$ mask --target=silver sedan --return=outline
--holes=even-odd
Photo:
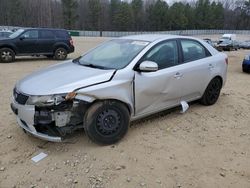
[[[218,51],[202,40],[190,37],[167,35],[137,35],[113,39],[104,43],[76,59],[55,65],[34,73],[17,82],[13,92],[13,101],[11,105],[13,111],[16,115],[18,124],[27,132],[39,138],[51,141],[61,141],[73,132],[83,129],[92,141],[102,144],[112,144],[120,140],[126,133],[131,121],[180,105],[182,101],[188,102],[198,100],[204,105],[213,105],[219,97],[221,88],[225,84],[228,60],[226,55]]]

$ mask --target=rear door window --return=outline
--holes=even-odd
[[[40,30],[40,38],[43,39],[54,39],[54,35],[52,31],[46,30]]]
[[[181,44],[183,55],[183,61],[184,63],[201,59],[210,56],[209,51],[208,53],[204,46],[203,47],[200,43],[193,40],[181,40]]]

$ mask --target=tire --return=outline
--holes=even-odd
[[[54,56],[56,60],[65,60],[67,58],[67,54],[68,54],[66,49],[61,47],[59,49],[58,47],[55,51]]]
[[[95,103],[91,106],[90,107],[86,113],[84,119],[84,129],[88,137],[94,142],[98,144],[107,145],[116,143],[124,137],[128,130],[130,118],[130,115],[128,110],[126,106],[119,102],[115,101],[105,101],[103,102],[99,102]]]
[[[201,99],[200,100],[201,104],[208,106],[212,105],[216,103],[220,95],[220,93],[222,86],[221,80],[217,77],[213,79],[212,79],[208,85]]]
[[[13,50],[9,48],[3,48],[1,49],[0,50],[0,62],[6,63],[13,62],[15,59],[15,54]]]

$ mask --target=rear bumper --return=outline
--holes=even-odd
[[[35,113],[34,106],[28,105],[21,105],[14,102],[11,103],[11,108],[13,112],[17,115],[17,121],[18,125],[22,128],[28,133],[34,136],[43,140],[54,142],[62,142],[62,138],[61,137],[51,136],[36,131],[36,129],[33,124],[34,124],[34,115]]]
[[[68,52],[69,53],[73,53],[75,51],[75,47],[74,46],[70,46]]]

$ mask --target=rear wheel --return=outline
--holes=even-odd
[[[129,112],[126,106],[119,102],[115,101],[106,101],[102,102],[98,102],[94,104],[90,107],[85,115],[84,122],[84,128],[86,133],[91,140],[96,143],[106,145],[115,143],[124,137],[124,136],[127,132],[129,124],[129,119],[130,117]]]
[[[67,57],[67,50],[65,48],[59,47],[61,48],[57,48],[55,51],[54,56],[56,60],[65,60]]]
[[[13,62],[15,59],[15,55],[14,51],[9,48],[3,48],[1,49],[0,50],[0,62],[6,63]]]
[[[209,106],[210,105],[212,105],[216,103],[219,97],[222,86],[221,80],[217,77],[212,80],[211,80],[206,89],[200,101],[201,103],[201,104]]]

